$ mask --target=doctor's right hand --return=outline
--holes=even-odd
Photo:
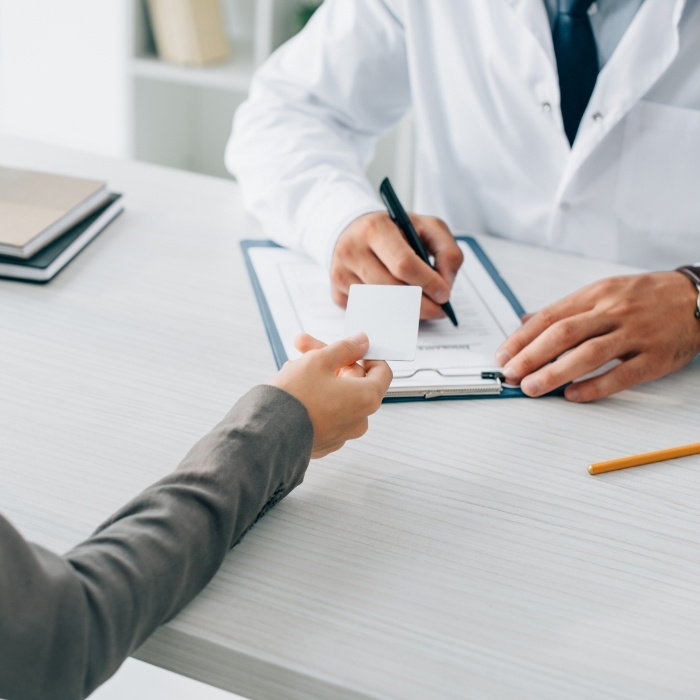
[[[358,283],[377,284],[408,284],[423,287],[420,316],[421,320],[440,318],[445,316],[440,305],[448,301],[456,274],[463,261],[463,255],[456,241],[444,222],[437,218],[428,216],[410,215],[411,220],[429,255],[434,256],[436,270],[430,269],[411,248],[402,234],[386,212],[374,212],[358,217],[339,236],[334,252],[330,272],[333,299],[341,307],[346,308],[350,284]]]
[[[304,404],[314,427],[314,439],[311,458],[322,457],[340,448],[347,440],[361,437],[368,429],[368,416],[377,411],[388,389],[393,375],[387,363],[382,361],[365,361],[361,359],[370,346],[366,334],[361,334],[327,345],[306,334],[297,337],[295,344],[298,350],[304,353],[300,358],[286,363],[269,383],[288,392]]]

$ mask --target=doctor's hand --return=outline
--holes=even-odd
[[[456,274],[463,260],[463,255],[447,226],[438,218],[426,216],[410,215],[411,220],[429,255],[434,256],[436,270],[430,269],[411,248],[400,231],[386,212],[375,212],[358,217],[340,235],[334,251],[330,272],[333,299],[341,307],[346,308],[350,284],[358,283],[379,284],[408,284],[423,287],[420,316],[422,320],[440,318],[445,315],[440,306],[448,300]]]
[[[596,370],[617,359],[616,365],[599,375],[570,385],[565,389],[565,397],[570,401],[585,402],[599,399],[639,383],[659,378],[684,366],[700,351],[700,321],[694,317],[698,292],[687,278],[678,272],[658,272],[605,279],[588,286],[524,319],[523,326],[509,337],[497,352],[496,361],[501,364],[508,383],[519,383],[524,393],[530,396],[540,396]]]
[[[327,345],[304,333],[296,339],[297,349],[304,353],[300,358],[286,363],[269,383],[290,393],[303,403],[306,408],[314,428],[314,440],[311,458],[322,457],[340,448],[347,440],[361,437],[368,429],[368,416],[377,411],[392,379],[392,372],[387,363],[382,361],[360,361],[370,345],[365,333]]]

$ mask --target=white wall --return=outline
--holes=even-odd
[[[126,155],[128,142],[127,125],[128,92],[126,61],[130,48],[128,26],[131,4],[125,0],[0,0],[0,132],[108,155]]]
[[[0,0],[0,132],[109,156],[141,158],[153,162],[227,176],[223,163],[223,142],[219,152],[210,143],[215,134],[228,133],[234,108],[242,96],[216,90],[199,93],[191,86],[169,81],[135,80],[131,72],[134,44],[143,41],[143,30],[135,33],[134,0]],[[411,206],[413,190],[413,130],[409,117],[380,143],[376,157],[369,169],[370,180],[376,185],[388,174],[405,205]],[[249,41],[253,28],[253,4],[260,0],[224,0],[229,33],[238,41]],[[164,118],[169,102],[176,105],[191,100],[192,121]],[[272,38],[286,14],[281,13],[259,24],[263,27],[277,27],[261,45],[272,48]],[[300,0],[276,0],[285,11]],[[271,13],[273,4],[261,6]],[[177,94],[178,100],[164,99]]]

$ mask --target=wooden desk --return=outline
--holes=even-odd
[[[333,456],[311,465],[303,485],[265,517],[231,553],[215,580],[175,621],[159,630],[138,652],[138,657],[253,698],[691,698],[700,694],[700,456],[591,478],[585,470],[590,462],[699,440],[700,366],[696,363],[675,375],[592,405],[570,405],[560,398],[458,401],[385,405],[373,419],[368,435]],[[93,157],[11,140],[0,140],[0,162],[102,177],[125,195],[126,211],[47,287],[0,281],[0,443],[2,447],[0,508],[29,538],[60,551],[72,546],[133,494],[173,468],[192,443],[220,418],[241,392],[272,375],[275,368],[238,247],[238,239],[261,234],[243,213],[234,183],[146,165]],[[583,284],[624,268],[488,239],[480,239],[527,309],[533,309]]]

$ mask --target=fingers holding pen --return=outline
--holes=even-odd
[[[410,215],[411,221],[429,253],[433,255],[435,260],[435,267],[440,276],[444,279],[451,290],[458,271],[464,260],[464,255],[448,227],[441,219],[434,217]]]
[[[359,217],[348,226],[338,239],[331,264],[331,282],[333,298],[339,305],[346,305],[349,286],[354,283],[383,284],[409,284],[419,286],[423,289],[424,294],[421,304],[421,320],[443,318],[444,313],[440,306],[448,300],[456,271],[461,263],[462,255],[456,242],[445,225],[433,217],[412,216],[430,253],[435,255],[437,270],[423,262],[410,246],[401,232],[386,212],[376,212]]]
[[[373,283],[407,284],[421,287],[423,291],[420,316],[421,320],[441,318],[445,315],[440,305],[449,300],[451,287],[439,273],[421,260],[409,246],[402,235],[398,232],[398,244],[391,240],[381,239],[376,241],[375,254],[389,275],[384,282],[378,273]]]

